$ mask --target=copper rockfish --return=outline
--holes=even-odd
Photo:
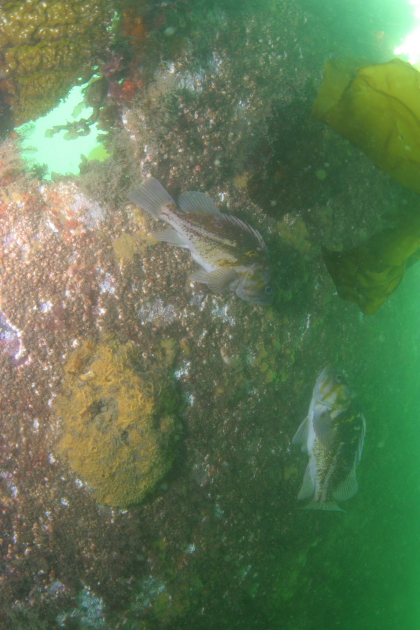
[[[358,489],[356,477],[356,469],[361,456],[366,428],[365,417],[355,396],[346,383],[342,374],[333,367],[328,366],[321,373],[315,385],[308,415],[300,426],[292,440],[293,444],[302,444],[302,451],[309,453],[309,461],[298,499],[313,499],[305,508],[327,510],[340,510],[336,502],[348,499],[355,495]]]
[[[272,296],[271,278],[267,248],[262,237],[258,231],[245,222],[233,216],[221,213],[211,198],[204,193],[196,192],[188,192],[180,195],[177,205],[157,179],[150,177],[135,191],[130,194],[130,199],[142,208],[171,226],[155,234],[156,238],[171,245],[189,249],[193,258],[202,268],[190,275],[190,280],[207,284],[212,291],[219,292],[229,289],[245,300],[261,304],[270,303]]]

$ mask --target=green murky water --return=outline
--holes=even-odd
[[[400,286],[373,316],[339,297],[322,260],[321,245],[345,252],[389,224],[389,215],[404,207],[419,207],[418,196],[379,171],[363,154],[321,123],[312,122],[310,115],[326,59],[353,55],[386,62],[418,27],[420,7],[401,0],[312,0],[131,2],[115,2],[116,20],[126,20],[114,48],[95,61],[94,70],[122,56],[122,73],[111,76],[108,102],[101,105],[100,130],[107,134],[106,154],[89,154],[96,143],[96,128],[85,138],[63,141],[64,132],[47,139],[43,130],[26,140],[40,151],[30,158],[56,172],[57,190],[50,181],[34,182],[3,167],[15,149],[0,154],[2,263],[0,267],[1,433],[0,448],[2,541],[0,630],[18,630],[420,630],[420,263],[408,269]],[[183,431],[174,468],[144,504],[123,510],[98,504],[87,486],[56,457],[51,401],[57,396],[63,376],[63,358],[87,338],[91,341],[109,337],[138,346],[149,361],[160,361],[170,373],[182,403],[175,405]],[[269,245],[277,294],[272,307],[264,311],[230,296],[228,301],[187,283],[192,261],[167,246],[147,241],[146,234],[157,229],[128,207],[128,193],[149,173],[162,180],[174,196],[187,190],[206,191],[222,208],[258,227]],[[343,505],[343,514],[301,511],[297,496],[308,458],[289,442],[308,409],[313,386],[322,368],[331,361],[344,369],[363,406],[368,431],[358,473],[359,493]],[[47,127],[68,123],[80,94],[67,112],[58,107]],[[402,55],[414,64],[420,59],[420,46]],[[128,80],[137,81],[135,96],[126,97]],[[80,153],[88,158],[79,177]]]

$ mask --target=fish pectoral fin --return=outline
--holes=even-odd
[[[354,467],[347,477],[340,484],[333,492],[333,498],[339,501],[343,501],[351,498],[357,493],[358,489],[358,485],[356,477],[356,472]]]
[[[204,193],[194,191],[181,194],[178,199],[178,205],[181,210],[186,213],[192,212],[195,213],[200,213],[214,215],[219,215],[221,214],[213,199]]]
[[[184,248],[188,248],[188,246],[182,238],[174,229],[170,228],[166,228],[158,232],[154,233],[154,236],[157,240],[168,243],[170,245]]]
[[[162,185],[157,179],[151,177],[146,179],[138,189],[130,193],[129,196],[130,200],[151,214],[158,218],[159,218],[162,207],[169,205],[176,205],[172,198]]]
[[[211,272],[206,272],[202,268],[191,274],[189,278],[191,281],[200,282],[208,285],[211,290],[215,292],[222,292],[227,289],[231,282],[232,282],[237,278],[237,274],[231,269],[218,269]]]
[[[301,500],[307,499],[313,496],[315,491],[315,488],[311,472],[310,463],[308,463],[304,476],[302,486],[300,490],[298,495],[298,499]]]
[[[317,437],[323,445],[328,445],[333,437],[335,430],[332,420],[330,410],[321,408],[321,409],[314,413],[313,426]]]
[[[307,416],[300,425],[295,434],[292,440],[292,444],[297,445],[302,445],[305,449],[301,449],[306,451],[306,443],[307,443],[309,426],[309,420]]]

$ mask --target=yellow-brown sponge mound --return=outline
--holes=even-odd
[[[58,103],[79,80],[88,80],[92,74],[91,66],[97,61],[97,54],[109,44],[111,36],[110,27],[112,16],[111,4],[105,0],[69,0],[65,2],[54,0],[17,0],[13,2],[4,2],[0,0],[0,77],[3,81],[3,86],[9,93],[14,112],[15,122],[18,125],[45,114]]]
[[[174,417],[165,410],[158,399],[168,395],[164,376],[158,372],[143,372],[138,375],[133,366],[133,350],[130,344],[123,345],[115,341],[96,344],[88,341],[71,354],[64,368],[63,392],[56,401],[56,411],[63,420],[64,434],[58,446],[59,452],[67,455],[71,468],[88,483],[101,503],[122,507],[142,500],[170,468],[173,458],[173,443],[176,436],[176,423]]]

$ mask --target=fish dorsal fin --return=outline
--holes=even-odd
[[[255,239],[257,247],[267,254],[267,247],[264,241],[262,236],[259,231],[254,228],[246,222],[232,215],[222,214],[223,219],[251,235]]]
[[[221,214],[213,199],[204,193],[194,191],[181,194],[178,199],[178,205],[181,210],[186,213],[201,213],[215,215],[219,215]]]
[[[304,476],[302,485],[298,495],[298,500],[304,500],[309,498],[313,496],[315,491],[315,487],[313,481],[310,467],[310,463],[308,463]]]
[[[175,206],[175,202],[159,181],[152,177],[146,179],[138,189],[130,193],[129,196],[130,200],[159,219],[161,208],[171,204]]]
[[[358,489],[358,485],[356,477],[355,465],[349,474],[340,484],[333,492],[333,497],[335,500],[342,501],[349,499],[357,493]]]
[[[295,434],[292,440],[292,444],[297,445],[302,445],[302,451],[306,451],[306,446],[308,438],[309,423],[309,419],[307,416],[300,425]]]
[[[237,279],[237,274],[231,269],[222,268],[211,272],[207,272],[202,269],[200,269],[190,275],[189,279],[192,281],[200,282],[208,285],[211,290],[215,292],[223,292],[233,281]]]

